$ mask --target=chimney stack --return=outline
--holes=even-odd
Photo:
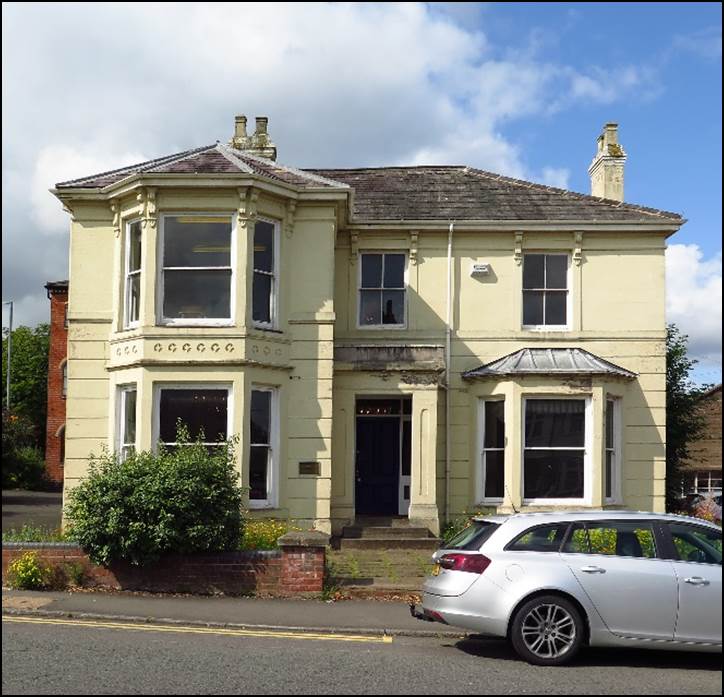
[[[603,129],[603,133],[597,138],[597,152],[588,170],[591,180],[591,195],[594,196],[624,202],[624,167],[626,159],[626,153],[618,142],[618,123],[606,123]]]
[[[237,115],[235,118],[235,129],[234,134],[229,144],[234,148],[253,155],[274,161],[276,158],[276,147],[272,141],[268,134],[268,117],[256,117],[256,125],[254,135],[248,136],[246,131],[247,119],[245,115]]]

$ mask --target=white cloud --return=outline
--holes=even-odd
[[[31,184],[30,199],[34,220],[44,233],[65,233],[67,229],[68,217],[57,198],[48,191],[57,183],[147,160],[150,158],[135,152],[117,153],[109,152],[105,149],[88,145],[81,148],[67,145],[49,145],[41,148],[36,158]]]
[[[716,60],[721,60],[722,54],[722,30],[720,25],[705,28],[701,30],[688,34],[675,37],[674,42],[675,47],[695,54],[707,59]]]
[[[697,244],[672,244],[666,249],[667,321],[675,323],[683,333],[689,335],[689,353],[703,363],[721,366],[722,338],[722,251],[707,260]]]

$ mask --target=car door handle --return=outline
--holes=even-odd
[[[691,577],[685,579],[685,583],[697,586],[706,586],[711,585],[709,581],[701,577]]]
[[[606,573],[606,570],[600,567],[594,566],[585,566],[580,569],[583,573],[596,574],[602,574]]]

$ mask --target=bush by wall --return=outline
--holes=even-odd
[[[243,527],[242,512],[242,489],[239,485],[234,455],[235,441],[220,443],[209,450],[200,440],[190,442],[187,430],[180,425],[177,436],[178,445],[173,449],[160,448],[159,453],[146,452],[130,453],[123,462],[113,453],[105,452],[100,456],[92,456],[87,478],[71,491],[66,511],[70,534],[87,553],[94,563],[105,565],[118,561],[126,561],[134,565],[143,565],[158,559],[163,555],[237,550]]]

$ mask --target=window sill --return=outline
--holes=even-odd
[[[570,326],[558,325],[522,325],[522,331],[537,332],[569,332],[573,330]]]
[[[168,327],[231,327],[235,326],[233,320],[229,319],[189,320],[167,320],[163,319],[159,321],[157,326]]]

